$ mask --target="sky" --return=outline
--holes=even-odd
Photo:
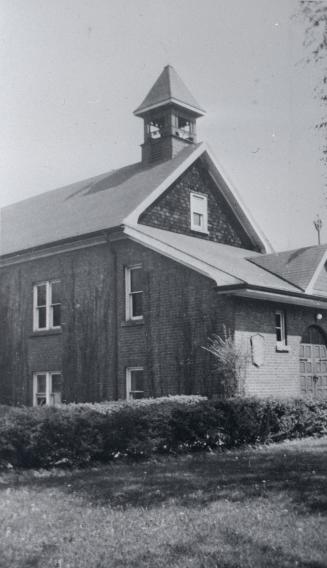
[[[140,146],[143,134],[142,120],[133,116],[133,110],[140,104],[165,65],[171,63],[207,114],[198,123],[198,139],[207,143],[255,219],[277,251],[317,243],[313,222],[318,212],[323,222],[322,241],[327,242],[327,217],[324,167],[321,161],[322,136],[315,127],[323,112],[315,90],[321,80],[321,68],[317,64],[305,62],[310,51],[304,46],[306,23],[299,15],[299,0],[129,0],[57,0],[51,3],[40,0],[0,0],[0,72],[2,79],[0,94],[1,124],[0,149],[0,207],[140,160]]]

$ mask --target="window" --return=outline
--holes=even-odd
[[[207,233],[207,197],[204,195],[193,193],[191,193],[190,198],[191,222],[191,230]]]
[[[126,368],[126,396],[127,400],[130,400],[143,398],[144,394],[144,371],[142,367],[136,367],[132,368]]]
[[[60,404],[62,399],[62,377],[61,373],[57,372],[41,372],[33,374],[33,406],[42,406],[46,405],[53,406]]]
[[[285,317],[285,313],[282,311],[276,311],[275,314],[275,326],[276,340],[277,348],[280,347],[284,347],[287,345],[286,328]]]
[[[193,125],[194,123],[190,121],[190,120],[180,116],[178,116],[177,121],[178,130],[177,130],[175,134],[180,137],[187,140],[193,141]]]
[[[141,265],[126,268],[125,273],[126,295],[126,320],[141,320],[143,317],[143,271]]]
[[[165,117],[159,117],[150,121],[147,125],[147,134],[149,138],[156,139],[161,138],[164,136],[165,128]]]
[[[33,327],[34,331],[59,328],[61,324],[61,313],[60,290],[60,281],[53,281],[51,282],[44,282],[34,286],[34,314]]]

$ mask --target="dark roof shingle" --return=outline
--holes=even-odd
[[[191,107],[199,115],[205,114],[203,110],[188,89],[173,67],[167,64],[158,78],[141,104],[134,112],[135,115],[141,115],[151,108],[173,102],[182,106]]]
[[[122,223],[124,218],[128,215],[157,187],[162,183],[197,149],[199,145],[193,145],[182,150],[174,159],[159,163],[150,167],[146,167],[140,163],[133,164],[107,173],[38,195],[6,207],[1,210],[0,217],[0,254],[4,255],[13,253],[71,238],[93,233],[118,226]]]
[[[270,272],[279,276],[304,291],[306,290],[315,272],[327,249],[327,244],[316,246],[311,246],[294,250],[262,255],[248,258],[250,261]]]

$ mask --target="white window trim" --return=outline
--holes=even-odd
[[[134,400],[132,393],[133,392],[131,389],[132,384],[131,383],[132,372],[135,371],[143,371],[144,373],[144,368],[140,366],[138,367],[130,367],[126,368],[126,400]],[[145,392],[143,391],[136,391],[139,392]]]
[[[191,230],[198,232],[205,233],[203,234],[208,234],[208,200],[206,195],[195,192],[190,192],[190,208],[191,226]],[[200,199],[205,203],[204,212],[198,212],[194,206],[194,201],[193,196]],[[193,213],[197,213],[203,216],[203,227],[199,227],[199,226],[194,224],[193,219]]]
[[[52,285],[56,283],[60,283],[60,280],[56,279],[58,280],[44,281],[35,283],[33,289],[33,331],[46,331],[52,329],[60,329],[62,325],[56,326],[53,325],[53,313],[52,306],[57,304],[52,304]],[[46,302],[45,306],[46,312],[46,327],[38,327],[38,318],[37,295],[37,288],[42,285],[46,287]]]
[[[46,375],[46,393],[45,391],[46,405],[49,406],[53,406],[52,391],[52,375],[59,375],[62,377],[61,371],[39,371],[37,372],[33,372],[33,406],[37,406],[37,375]]]
[[[133,311],[132,298],[133,294],[131,290],[131,274],[132,270],[138,269],[142,269],[142,264],[137,264],[131,266],[125,267],[125,315],[126,321],[132,321],[143,320],[143,314],[139,316],[133,316]],[[139,292],[144,292],[140,290]]]
[[[280,321],[281,339],[282,340],[278,341],[276,336],[276,351],[285,352],[289,352],[289,346],[287,345],[286,326],[286,316],[284,311],[282,310],[276,310],[275,313],[275,320],[277,315],[281,316],[280,317]],[[276,324],[276,320],[275,323],[275,336],[277,327]]]

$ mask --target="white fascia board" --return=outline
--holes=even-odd
[[[39,249],[23,251],[16,254],[12,252],[10,257],[0,258],[0,268],[24,262],[27,262],[56,255],[100,245],[106,244],[108,242],[106,236],[97,236],[95,237],[91,237],[87,239],[80,239],[75,242],[64,243]]]
[[[138,243],[193,270],[215,281],[218,286],[235,285],[243,284],[243,282],[232,275],[225,272],[202,261],[196,257],[185,252],[156,238],[145,235],[138,227],[124,226],[124,233],[134,241]]]
[[[228,176],[221,165],[214,156],[208,145],[206,143],[205,149],[208,159],[208,164],[211,169],[210,172],[215,182],[223,193],[228,203],[251,240],[253,240],[254,236],[257,243],[264,247],[266,253],[274,252],[272,245],[257,224],[243,202],[234,184]],[[221,187],[221,182],[223,182],[224,187]]]
[[[327,250],[326,250],[321,259],[308,285],[305,290],[306,294],[310,294],[314,291],[314,286],[317,280],[321,270],[326,262],[327,260]]]
[[[205,146],[202,142],[199,147],[194,150],[191,155],[186,158],[175,170],[172,174],[171,174],[156,188],[152,191],[150,195],[145,198],[141,203],[141,204],[136,207],[131,214],[130,214],[123,220],[123,224],[128,225],[134,225],[138,223],[138,219],[140,215],[160,197],[189,166],[205,151]]]
[[[261,290],[242,289],[238,290],[221,291],[217,290],[218,293],[222,294],[231,294],[239,297],[243,297],[251,299],[263,300],[294,305],[298,305],[306,307],[311,307],[317,309],[327,309],[327,296],[325,301],[321,301],[314,298],[310,298],[300,297],[282,294],[277,292],[273,292]]]
[[[141,116],[150,111],[157,108],[161,108],[162,106],[170,104],[174,104],[180,107],[182,107],[193,112],[199,116],[203,116],[207,113],[205,111],[197,107],[195,107],[177,99],[172,97],[169,98],[143,108],[141,110],[137,110],[132,113],[136,116]]]

